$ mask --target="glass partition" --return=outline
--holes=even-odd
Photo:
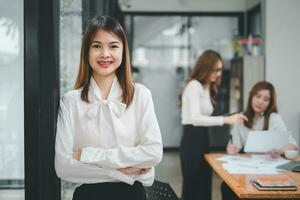
[[[60,96],[62,96],[68,91],[72,90],[74,85],[79,63],[81,42],[82,32],[82,0],[61,0],[60,3]],[[71,200],[73,194],[74,188],[74,184],[62,180],[62,190],[61,192],[62,196],[62,200]]]
[[[228,112],[229,108],[229,98],[228,94],[229,88],[229,62],[233,57],[232,40],[234,35],[239,29],[239,18],[235,16],[181,16],[152,15],[147,16],[143,15],[128,15],[127,18],[132,17],[133,26],[133,35],[132,40],[133,46],[132,51],[132,62],[135,81],[143,83],[151,90],[156,110],[157,117],[161,128],[163,143],[165,148],[178,148],[181,140],[181,125],[180,108],[177,104],[178,96],[186,78],[192,69],[197,58],[205,49],[213,49],[219,52],[225,60],[225,66],[223,72],[223,82],[218,101],[218,107],[215,114],[223,114]],[[212,130],[211,146],[215,147],[224,146],[227,140],[217,135],[219,130]],[[226,133],[221,135],[227,137]]]
[[[8,1],[6,2],[0,2],[0,199],[10,199],[13,195],[14,199],[24,199],[24,117],[24,66],[23,48],[24,46],[23,33],[23,1]]]
[[[136,82],[140,82],[146,85],[151,90],[158,120],[160,125],[164,147],[178,147],[181,136],[180,108],[177,104],[177,98],[190,65],[189,60],[189,49],[188,36],[189,38],[187,23],[188,25],[188,18],[184,16],[134,16],[133,45],[132,65],[134,69],[134,78]]]

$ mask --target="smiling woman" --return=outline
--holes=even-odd
[[[159,126],[157,122],[150,91],[144,86],[133,82],[131,77],[128,46],[124,31],[118,22],[109,17],[97,17],[91,20],[85,31],[82,42],[79,71],[75,85],[75,90],[68,92],[61,100],[57,126],[55,164],[56,173],[61,178],[70,182],[82,184],[74,191],[73,199],[80,200],[86,199],[95,200],[101,198],[105,199],[118,200],[122,198],[136,200],[146,200],[144,185],[149,186],[154,182],[154,166],[160,162],[162,157],[162,144]]]
[[[91,45],[89,53],[89,61],[90,65],[93,70],[93,75],[94,79],[98,82],[104,79],[108,80],[114,78],[115,74],[115,70],[120,66],[122,61],[123,45],[121,41],[115,36],[107,31],[103,30],[99,30],[96,34]],[[108,93],[102,95],[107,98]],[[103,87],[101,89],[105,91]]]

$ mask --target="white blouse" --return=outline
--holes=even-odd
[[[232,130],[231,131],[232,139],[232,143],[234,144],[240,149],[245,146],[245,145],[250,129],[244,125],[244,123],[240,124],[238,124],[234,125]],[[289,138],[288,140],[290,144],[295,144],[293,145],[297,146],[296,140],[293,137],[287,130],[288,130],[284,122],[281,117],[278,113],[272,113],[270,114],[269,123],[269,128],[268,130],[278,131],[282,131],[289,134],[286,136]],[[260,116],[257,120],[254,121],[252,130],[263,130],[264,120],[264,116]]]
[[[154,180],[154,166],[158,164],[162,158],[162,143],[160,129],[156,118],[150,90],[140,84],[135,84],[135,93],[132,102],[127,109],[125,105],[121,101],[122,90],[116,77],[114,80],[110,92],[106,101],[102,97],[101,92],[95,80],[91,77],[91,82],[89,90],[89,103],[82,101],[80,97],[82,89],[74,90],[63,96],[60,102],[60,108],[58,117],[56,138],[55,155],[55,167],[57,175],[61,178],[69,182],[78,183],[123,182],[132,184],[136,181],[140,181],[144,185],[148,186],[152,184]],[[152,168],[149,172],[143,175],[127,175],[117,170],[125,167]],[[82,150],[80,161],[78,161],[72,157],[73,151]]]
[[[182,99],[182,124],[186,125],[191,124],[189,125],[200,126],[214,126],[218,125],[220,126],[224,124],[223,120],[224,116],[209,116],[212,114],[213,110],[213,106],[211,102],[210,96],[210,92],[208,88],[204,88],[200,82],[196,80],[191,80],[186,86],[183,92]]]

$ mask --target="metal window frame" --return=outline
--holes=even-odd
[[[55,138],[56,122],[59,100],[59,0],[24,0],[24,101],[25,161],[25,200],[60,200],[60,180],[57,178],[54,167],[54,154]]]

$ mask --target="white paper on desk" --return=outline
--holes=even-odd
[[[228,173],[233,174],[278,174],[277,170],[273,168],[269,168],[253,167],[243,166],[227,163],[223,163],[223,167]]]
[[[227,162],[246,162],[252,159],[250,158],[252,157],[248,157],[236,155],[224,155],[224,156],[217,158],[217,160]]]
[[[270,158],[269,156],[265,155],[253,155],[250,157],[243,157],[236,155],[226,155],[224,156],[219,158],[218,160],[226,162],[224,163],[223,164],[223,168],[230,173],[235,174],[278,174],[279,169],[276,169],[276,167],[282,164],[289,162],[289,161],[284,159],[280,157],[276,158]]]
[[[266,154],[250,154],[251,159],[252,158],[259,159],[269,159],[270,157],[270,155]]]
[[[258,155],[255,154],[251,155],[251,158],[255,160],[255,163],[256,161],[258,165],[263,166],[275,168],[278,166],[289,162],[289,160],[287,160],[281,157],[273,158],[272,158],[268,155],[264,154],[262,155]]]

